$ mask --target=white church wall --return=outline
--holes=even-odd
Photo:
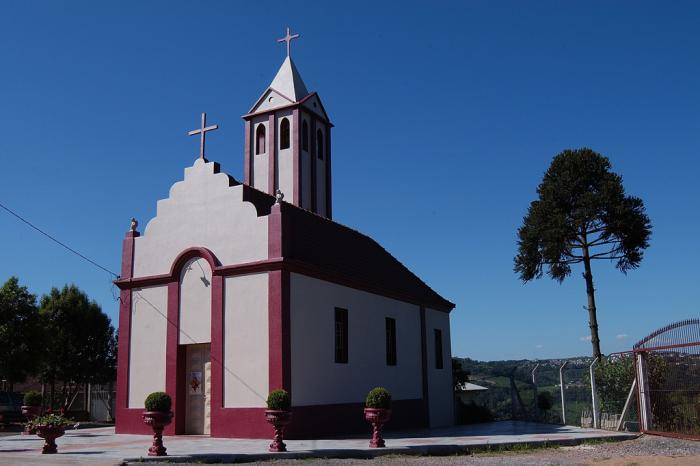
[[[277,130],[276,134],[277,146],[280,147],[281,129],[281,125],[283,118],[287,118],[290,125],[290,144],[288,149],[279,149],[278,153],[277,166],[278,186],[285,196],[285,200],[292,202],[294,198],[294,194],[293,190],[294,184],[294,159],[293,155],[294,145],[294,135],[297,130],[294,126],[293,113],[291,110],[281,110],[276,113],[277,121]]]
[[[325,184],[326,178],[326,169],[327,151],[325,127],[319,122],[317,130],[321,131],[323,135],[322,139],[323,141],[323,160],[315,156],[316,170],[316,194],[317,212],[323,215],[326,215],[326,188]]]
[[[301,151],[301,161],[302,173],[300,178],[301,192],[301,204],[302,208],[309,209],[311,208],[311,184],[309,181],[311,178],[311,157],[308,151]]]
[[[426,329],[427,351],[428,381],[430,420],[430,427],[448,426],[454,424],[452,375],[451,366],[452,362],[451,351],[450,330],[449,313],[434,310],[426,308],[426,317],[425,321]],[[442,369],[436,369],[435,329],[441,330],[443,351]]]
[[[157,202],[157,215],[147,225],[143,235],[135,239],[134,277],[169,273],[175,258],[187,248],[197,246],[209,248],[224,265],[242,263],[266,259],[268,251],[268,221],[266,217],[259,217],[253,204],[242,201],[243,185],[229,187],[229,177],[223,173],[214,174],[214,163],[197,159],[193,166],[185,169],[185,179],[172,185],[168,198]]]
[[[224,322],[224,407],[264,407],[269,387],[268,366],[269,362],[268,297],[268,273],[255,274],[229,277],[225,278]]]
[[[282,106],[288,105],[292,103],[287,97],[282,95],[274,90],[270,89],[265,93],[264,98],[260,102],[258,106],[254,108],[254,112],[261,112],[273,109]]]
[[[180,281],[180,311],[179,320],[180,330],[177,344],[198,344],[211,342],[211,306],[212,300],[211,293],[212,273],[208,262],[200,257],[189,260],[182,269]]]
[[[301,162],[300,185],[301,193],[300,197],[301,201],[301,208],[310,209],[311,205],[311,185],[309,181],[311,180],[311,159],[309,151],[303,149],[303,142],[302,140],[300,154]],[[300,120],[303,127],[303,122],[306,122],[308,130],[308,149],[311,149],[311,123],[307,113],[300,112]],[[303,133],[300,138],[300,141],[303,137]]]
[[[420,315],[418,306],[398,301],[298,274],[291,273],[290,291],[292,394],[294,406],[356,402],[362,402],[370,389],[376,386],[385,386],[396,400],[422,398],[422,377]],[[348,310],[348,364],[334,363],[334,320],[336,306]],[[385,317],[396,318],[397,342],[397,366],[386,366]]]
[[[129,375],[128,404],[129,408],[143,408],[145,397],[153,391],[165,391],[166,343],[167,321],[163,315],[167,315],[167,286],[158,286],[132,290],[132,297],[129,363]]]

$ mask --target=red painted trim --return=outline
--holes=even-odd
[[[283,253],[282,246],[282,223],[281,204],[274,204],[268,217],[268,254],[269,260],[264,262],[269,262],[274,260],[281,270],[281,265]]]
[[[171,435],[184,432],[184,407],[185,395],[182,389],[177,383],[178,377],[179,315],[180,299],[179,301],[180,287],[179,279],[177,282],[172,282],[168,284],[167,293],[167,312],[166,353],[165,391],[171,396],[174,408],[175,421],[165,428],[166,435]]]
[[[700,346],[700,342],[692,342],[688,343],[684,343],[667,345],[663,345],[654,347],[644,348],[637,348],[633,349],[633,353],[638,353],[655,351],[688,347]]]
[[[132,290],[120,290],[120,297],[119,334],[118,345],[117,378],[116,387],[116,403],[115,410],[116,424],[115,428],[117,433],[126,432],[128,428],[124,421],[128,407],[129,366],[130,350],[131,310]]]
[[[251,145],[251,123],[249,119],[244,122],[245,133],[244,142],[245,140],[244,151],[244,183],[248,185],[252,185],[252,173],[251,152],[252,154]]]
[[[685,434],[679,433],[665,432],[650,430],[644,430],[640,433],[659,436],[673,438],[693,440],[700,440],[700,435],[695,435]]]
[[[132,294],[132,290],[120,290],[119,331],[118,349],[115,416],[117,420],[115,429],[122,432],[127,426],[127,420],[119,424],[119,419],[127,419],[128,403],[129,370]],[[135,238],[139,236],[138,232],[130,230],[123,241],[121,277],[128,279],[132,278],[133,272],[134,246]]]
[[[187,261],[196,257],[206,259],[212,271],[221,265],[217,258],[209,249],[202,247],[192,247],[185,250],[178,255],[174,261],[170,271],[170,277],[172,281],[178,280],[179,283],[181,270]]]
[[[272,254],[270,259],[231,266],[221,266],[213,269],[213,276],[231,276],[262,272],[282,269],[363,291],[387,297],[411,304],[422,305],[438,311],[449,312],[453,309],[455,305],[447,306],[437,303],[422,302],[410,296],[377,286],[372,283],[348,277],[342,274],[326,270],[322,268],[299,261],[278,257],[271,257],[276,254]],[[115,281],[116,285],[123,290],[139,287],[145,287],[168,283],[173,280],[170,275],[158,275]]]
[[[425,420],[426,426],[429,426],[430,418],[429,414],[430,412],[428,374],[427,339],[426,318],[426,311],[425,307],[421,306],[420,309],[421,343],[421,353],[422,375],[422,388],[423,396],[422,401],[425,414]]]
[[[290,376],[291,372],[290,361],[290,343],[289,314],[289,272],[279,270],[269,272],[268,276],[269,286],[269,293],[268,297],[269,303],[268,311],[269,333],[269,390],[284,389],[291,393],[291,384]]]
[[[113,282],[121,289],[130,289],[136,287],[143,287],[167,284],[173,281],[179,281],[181,269],[187,261],[193,258],[198,257],[204,258],[209,264],[212,271],[222,268],[217,258],[209,249],[202,247],[191,247],[181,252],[175,259],[168,274],[154,275],[135,278],[122,278]]]
[[[314,115],[311,116],[310,135],[310,143],[309,147],[310,151],[310,182],[311,188],[310,211],[317,213],[317,181],[316,177],[317,161],[316,132],[317,130],[316,119]]]
[[[224,404],[224,376],[223,369],[225,337],[224,306],[225,293],[224,280],[224,276],[212,276],[212,304],[211,327],[211,345],[210,349],[211,371],[211,397],[210,402],[211,422],[211,432],[218,428],[217,424],[222,422],[219,414]]]
[[[271,112],[275,112],[292,108],[301,108],[305,102],[315,95],[318,95],[317,92],[312,92],[303,98],[298,102],[291,103],[287,105],[277,107],[262,112],[254,113],[249,113],[242,115],[242,118],[247,121],[252,119],[254,117],[264,115]],[[327,117],[304,105],[303,109],[330,126],[334,126]],[[319,96],[319,102],[324,113],[327,113]]]
[[[275,113],[270,113],[268,117],[268,173],[268,193],[274,196],[277,188],[276,183],[277,176],[276,175],[276,169],[278,150],[276,139],[276,118]]]
[[[431,309],[449,313],[454,307],[454,305],[446,306],[444,304],[436,303],[422,302],[408,295],[385,288],[379,287],[370,282],[356,279],[299,261],[289,259],[285,259],[283,263],[283,268],[290,271],[329,282],[334,283],[358,290],[398,300],[409,304],[422,305]]]
[[[133,273],[134,245],[135,239],[140,234],[136,231],[129,231],[123,241],[122,250],[122,257],[121,274],[120,278],[128,278],[132,277]]]
[[[331,128],[329,125],[326,129],[326,157],[325,161],[326,173],[326,183],[325,187],[326,191],[326,216],[328,219],[332,219],[332,187],[331,164]]]
[[[271,439],[273,435],[273,427],[265,421],[265,408],[212,408],[212,413],[211,436],[216,437],[241,438],[267,438]]]
[[[301,170],[301,148],[300,144],[301,134],[301,123],[299,107],[293,109],[292,117],[294,130],[293,147],[293,190],[292,201],[294,205],[301,207],[301,182],[300,178]]]
[[[285,432],[285,437],[292,439],[326,437],[332,435],[366,433],[372,432],[370,425],[364,418],[364,403],[346,403],[342,404],[316,405],[310,406],[294,406],[292,420]],[[410,400],[396,400],[392,402],[392,418],[384,427],[388,430],[403,430],[428,427],[425,422],[426,416],[422,399],[412,399]]]

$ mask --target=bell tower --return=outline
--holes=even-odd
[[[274,196],[278,189],[284,194],[284,200],[325,217],[332,219],[331,150],[331,131],[332,125],[317,93],[308,91],[291,57],[291,40],[298,38],[298,34],[291,35],[288,27],[286,36],[277,42],[286,42],[287,55],[272,82],[243,118],[245,123],[244,183]]]

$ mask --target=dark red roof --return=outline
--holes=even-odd
[[[322,273],[325,278],[335,277],[344,283],[356,284],[363,289],[374,290],[378,293],[438,310],[449,311],[456,306],[441,296],[420,279],[372,238],[346,226],[286,202],[282,202],[283,258],[303,265],[307,265]],[[259,215],[269,215],[271,207],[276,200],[273,196],[244,184],[243,199],[255,205]],[[239,184],[234,178],[229,176],[231,186]],[[218,172],[218,166],[214,169]]]
[[[407,300],[429,307],[448,311],[454,308],[454,304],[439,295],[373,239],[353,229],[301,208],[285,203],[282,212],[284,255],[285,259],[291,259],[315,266],[326,271],[365,285],[372,289],[380,290],[401,300]]]

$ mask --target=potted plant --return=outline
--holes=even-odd
[[[267,422],[273,425],[274,429],[274,438],[269,447],[269,451],[274,452],[283,452],[287,451],[283,438],[284,428],[291,422],[291,401],[288,392],[279,388],[269,393],[267,400],[267,409],[265,412]]]
[[[171,410],[172,402],[170,395],[164,392],[153,392],[147,396],[144,403],[146,411],[143,414],[143,419],[146,424],[151,426],[154,432],[152,445],[148,451],[148,456],[167,456],[166,449],[163,445],[162,438],[163,429],[171,422],[173,415]]]
[[[367,398],[364,411],[365,419],[372,424],[372,437],[369,444],[370,448],[378,448],[385,447],[385,442],[382,436],[382,428],[384,424],[390,420],[391,414],[391,394],[384,388],[380,387],[376,387],[369,391]]]
[[[38,391],[29,391],[25,393],[21,410],[22,413],[28,421],[23,432],[23,435],[30,434],[36,433],[30,429],[29,424],[32,420],[41,414],[42,396]]]
[[[27,428],[35,432],[39,437],[44,439],[45,443],[42,449],[42,454],[53,454],[57,453],[57,446],[55,442],[56,438],[60,437],[64,435],[66,426],[73,424],[73,422],[61,415],[53,414],[48,414],[41,416],[37,416],[27,423]]]

